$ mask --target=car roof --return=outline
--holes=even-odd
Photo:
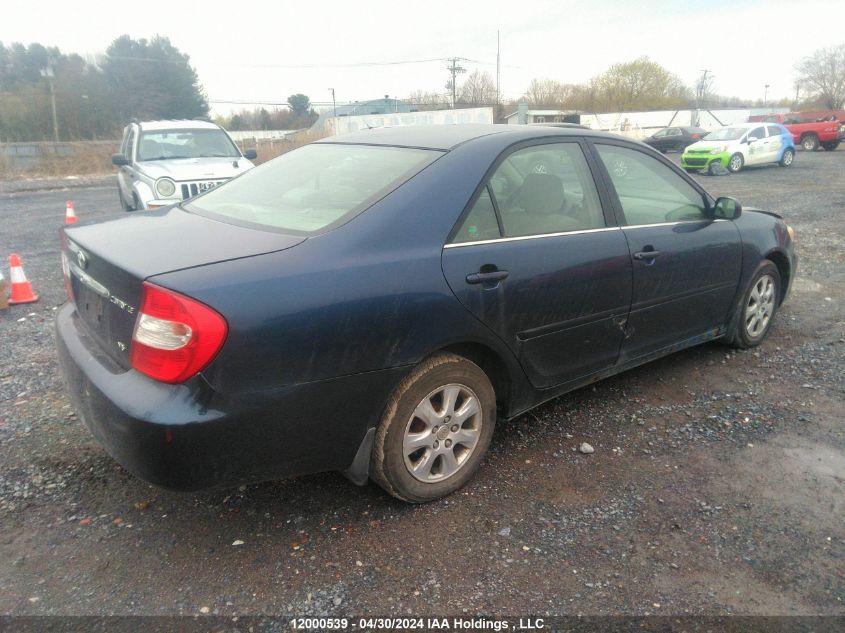
[[[161,130],[206,129],[220,129],[218,125],[208,121],[189,119],[183,119],[179,120],[165,120],[143,121],[136,121],[142,131],[147,131]]]
[[[316,143],[347,144],[360,144],[413,147],[417,148],[447,151],[467,142],[486,136],[497,135],[510,142],[554,136],[582,136],[587,135],[619,139],[619,136],[580,128],[558,127],[505,124],[447,124],[443,125],[380,127],[321,139]]]
[[[724,128],[747,128],[749,129],[759,127],[768,123],[775,123],[773,122],[756,121],[758,122],[754,122],[734,123],[721,126]]]

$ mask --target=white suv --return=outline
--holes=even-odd
[[[134,119],[125,129],[120,152],[112,156],[112,163],[119,167],[118,190],[121,205],[125,211],[153,209],[180,202],[221,184],[255,166],[249,161],[257,156],[254,149],[242,153],[224,129],[211,122],[196,120],[170,120],[141,122]]]

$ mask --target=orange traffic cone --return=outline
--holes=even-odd
[[[28,303],[34,302],[38,300],[38,296],[34,293],[31,285],[27,279],[22,267],[20,257],[16,254],[11,254],[9,258],[11,283],[11,293],[9,301],[9,305]]]
[[[65,224],[71,224],[77,222],[77,217],[75,213],[74,203],[71,201],[66,201],[66,209]]]

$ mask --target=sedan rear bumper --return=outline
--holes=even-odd
[[[190,490],[281,478],[285,476],[348,468],[368,430],[377,423],[389,394],[407,370],[399,368],[286,387],[237,397],[224,397],[212,390],[200,375],[178,386],[157,382],[133,370],[125,370],[115,365],[88,335],[72,304],[64,305],[55,319],[60,364],[74,408],[95,438],[115,460],[138,477],[162,487],[177,490]]]

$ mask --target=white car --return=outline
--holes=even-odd
[[[255,166],[249,161],[257,156],[254,149],[242,153],[224,129],[212,122],[196,120],[168,120],[143,122],[134,120],[125,128],[120,153],[112,155],[112,163],[118,167],[118,191],[121,205],[125,211],[153,209],[173,204],[193,197],[225,182]]]
[[[700,141],[688,146],[681,157],[681,167],[688,172],[696,172],[703,169],[712,173],[716,165],[720,165],[732,172],[739,172],[744,166],[774,163],[787,167],[791,165],[795,156],[795,147],[791,133],[780,124],[767,122],[735,124],[711,131]]]

